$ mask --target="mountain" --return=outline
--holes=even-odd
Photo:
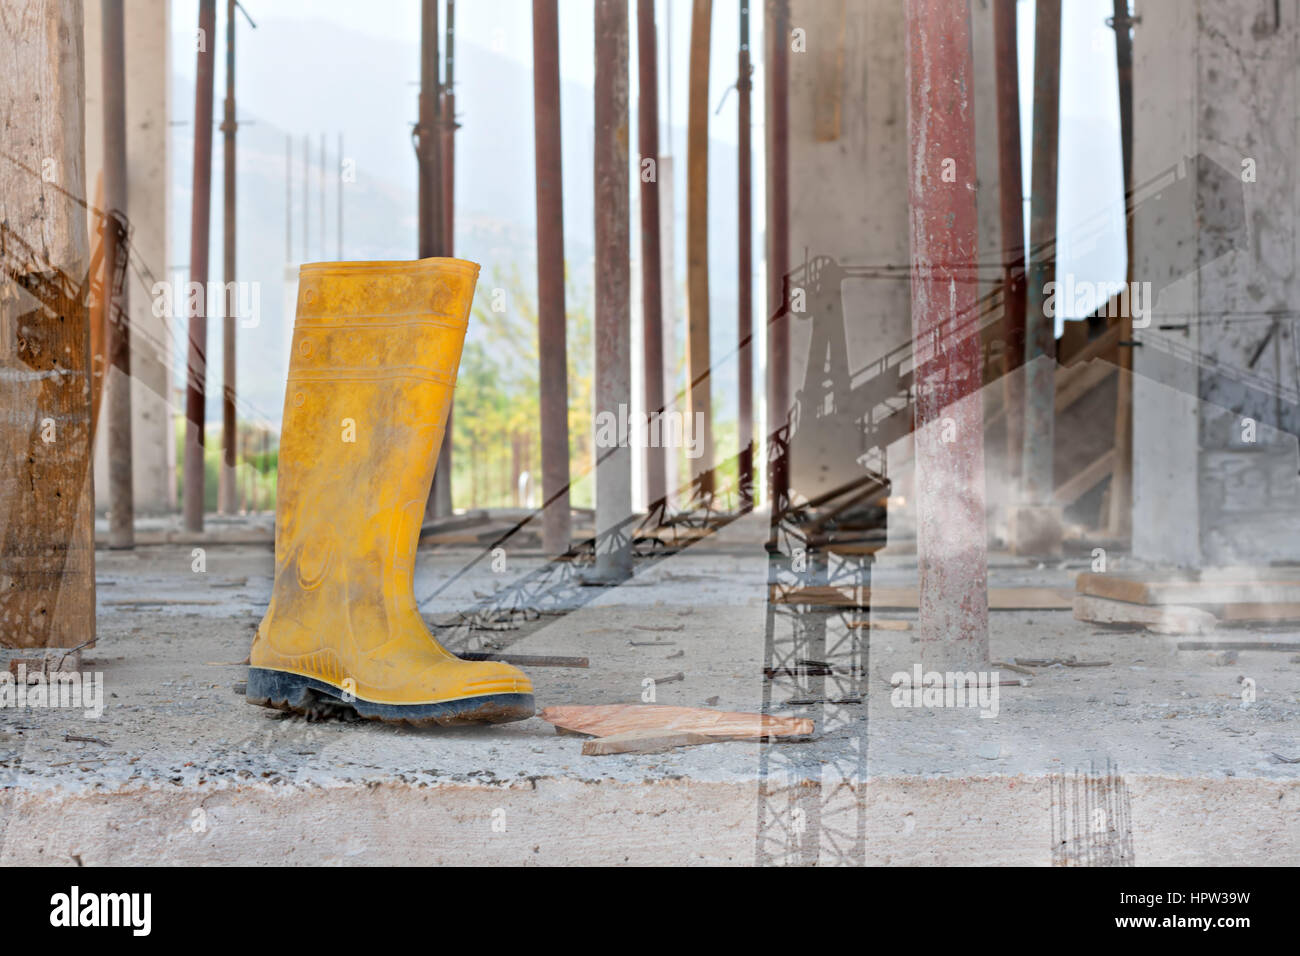
[[[240,39],[238,70],[238,277],[258,284],[261,310],[258,326],[238,332],[240,415],[278,423],[283,403],[286,329],[293,319],[285,298],[286,236],[286,136],[291,138],[292,259],[312,261],[337,258],[337,136],[342,132],[344,157],[355,165],[355,181],[343,184],[344,259],[413,259],[416,247],[415,158],[409,133],[417,106],[418,38],[402,43],[348,32],[327,22],[265,19]],[[457,50],[456,254],[481,262],[480,295],[495,282],[518,275],[523,295],[536,295],[532,74],[526,66],[488,49],[461,42]],[[721,415],[735,415],[735,368],[726,358],[733,348],[736,289],[735,209],[736,149],[715,140],[710,143],[710,245],[715,401]],[[566,259],[578,298],[569,307],[590,309],[593,256],[593,90],[567,81],[562,86]],[[175,72],[171,92],[172,263],[188,263],[193,150],[193,77]],[[221,137],[214,132],[210,279],[221,279]],[[675,185],[678,346],[684,346],[685,182]],[[220,324],[210,324],[209,421],[219,418]],[[326,146],[325,233],[321,244],[320,134]],[[685,129],[675,128],[672,135],[679,171],[684,171]],[[303,197],[303,136],[308,138],[309,185]],[[219,118],[224,79],[218,70],[216,112]],[[304,255],[304,201],[309,214]],[[635,167],[629,172],[634,193],[638,184]],[[174,329],[184,342],[183,319]],[[634,336],[634,362],[641,351]]]

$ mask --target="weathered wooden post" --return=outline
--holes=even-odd
[[[95,638],[95,589],[88,302],[89,249],[85,210],[83,14],[78,0],[56,0],[35,6],[4,0],[0,26],[0,317],[0,491],[0,644],[13,648],[76,647]]]

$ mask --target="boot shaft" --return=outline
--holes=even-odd
[[[276,529],[277,572],[285,561],[296,565],[285,580],[277,573],[277,592],[292,582],[308,588],[328,575],[340,549],[378,570],[389,599],[408,600],[410,568],[452,400],[478,268],[476,264],[456,259],[427,259],[412,262],[322,263],[302,266],[280,445]]]

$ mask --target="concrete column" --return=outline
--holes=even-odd
[[[126,278],[132,290],[129,297],[132,475],[135,513],[142,515],[166,513],[172,508],[175,476],[174,407],[168,386],[172,351],[169,316],[155,316],[153,283],[169,281],[169,236],[170,209],[168,130],[170,76],[168,72],[169,4],[162,0],[133,0],[125,4],[127,192],[130,198],[131,259]],[[88,197],[93,202],[94,184],[103,170],[103,112],[100,3],[85,3],[86,99],[86,149]],[[100,428],[95,438],[96,510],[108,508],[108,463],[107,428]],[[105,384],[106,394],[120,386],[110,371]],[[173,295],[172,302],[184,302],[184,298]]]
[[[1300,463],[1296,439],[1300,424],[1295,323],[1269,317],[1292,315],[1300,293],[1300,178],[1295,170],[1300,134],[1293,119],[1300,107],[1296,68],[1300,58],[1300,20],[1294,0],[1273,7],[1240,0],[1185,2],[1146,0],[1134,42],[1134,159],[1138,205],[1135,221],[1135,282],[1150,282],[1156,306],[1148,321],[1135,317],[1134,392],[1133,548],[1140,556],[1186,564],[1235,565],[1300,559]]]
[[[843,401],[827,409],[824,383],[829,377],[844,380],[909,341],[908,225],[904,6],[900,3],[844,3],[828,2],[793,0],[787,32],[797,30],[805,52],[789,54],[789,251],[797,268],[805,257],[827,256],[844,266],[886,266],[896,273],[846,279],[838,289],[825,289],[825,303],[842,311],[842,345],[829,354],[813,354],[815,331],[823,318],[805,298],[805,311],[786,322],[788,345],[781,354],[770,348],[768,364],[785,362],[789,402],[799,402],[798,428],[792,439],[790,488],[809,499],[863,475],[858,458],[868,451],[856,419],[869,409]],[[788,406],[775,406],[769,392],[769,429],[784,423]],[[838,100],[839,130],[816,119],[834,111]],[[827,362],[841,370],[828,377]],[[793,38],[784,36],[787,51]]]
[[[983,668],[988,662],[987,569],[980,348],[976,320],[978,241],[973,84],[969,14],[965,5],[945,0],[909,0],[907,7],[907,63],[912,316],[916,401],[916,474],[918,505],[919,621],[922,663],[930,670],[961,671]]]

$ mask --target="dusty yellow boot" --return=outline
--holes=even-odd
[[[279,457],[275,581],[270,605],[252,646],[246,696],[251,702],[303,712],[346,704],[367,718],[423,724],[510,721],[533,716],[532,684],[522,672],[505,663],[464,661],[447,652],[426,629],[412,593],[412,572],[419,532],[452,397],[479,266],[462,260],[433,258],[410,262],[308,263],[301,270]]]

